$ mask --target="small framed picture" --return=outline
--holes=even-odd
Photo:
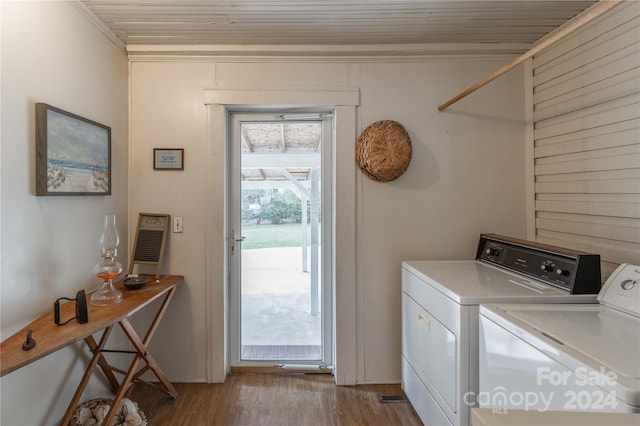
[[[154,151],[154,170],[184,170],[184,149],[180,148],[156,148]]]

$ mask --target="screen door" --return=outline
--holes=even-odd
[[[314,366],[331,364],[331,298],[330,273],[331,247],[330,150],[332,143],[332,115],[328,113],[243,113],[230,114],[230,169],[231,199],[229,239],[230,276],[231,348],[232,365],[291,365]]]

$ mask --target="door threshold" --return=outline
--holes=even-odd
[[[307,374],[332,374],[334,369],[322,366],[318,367],[312,365],[306,366],[300,366],[281,364],[283,365],[248,366],[231,366],[231,373],[280,373],[278,374],[287,373],[294,373],[298,374],[302,373]]]

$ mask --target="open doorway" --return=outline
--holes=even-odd
[[[329,111],[290,110],[277,112],[251,111],[234,112],[230,114],[229,150],[230,154],[229,180],[230,198],[229,224],[230,328],[230,353],[232,366],[282,366],[293,365],[314,367],[332,365],[331,258],[331,187],[331,153],[333,129],[333,114]]]

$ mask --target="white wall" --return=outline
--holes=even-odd
[[[515,70],[442,112],[435,110],[437,106],[501,66],[498,62],[442,62],[423,64],[363,64],[354,84],[361,88],[360,131],[372,122],[387,118],[401,122],[408,131],[413,143],[413,159],[405,175],[391,183],[377,183],[360,174],[356,197],[358,201],[357,233],[358,271],[358,379],[365,382],[399,381],[400,376],[401,316],[401,282],[400,265],[403,260],[430,259],[473,259],[479,235],[484,231],[520,237],[525,237],[524,159],[524,100],[522,68]]]
[[[2,1],[1,6],[1,151],[0,258],[1,314],[2,340],[52,308],[53,301],[61,296],[72,297],[80,289],[92,290],[100,283],[90,272],[99,259],[98,238],[102,229],[104,213],[116,213],[122,242],[118,257],[126,265],[128,177],[128,65],[126,55],[67,2],[36,1],[32,2]],[[73,196],[35,197],[35,102],[44,102],[109,126],[112,130],[112,196]],[[56,424],[60,420],[85,368],[88,352],[79,345],[73,345],[0,378],[0,423],[8,425],[35,425]],[[82,400],[108,395],[109,391],[100,380],[92,379]]]
[[[184,274],[187,284],[178,293],[151,347],[155,357],[172,381],[207,381],[206,344],[209,338],[220,353],[225,353],[222,335],[206,336],[206,302],[211,283],[206,282],[206,236],[209,231],[218,242],[224,237],[222,226],[206,231],[206,162],[210,143],[222,152],[225,135],[215,134],[208,140],[207,110],[203,99],[204,89],[297,88],[314,89],[330,87],[359,88],[358,133],[374,121],[391,118],[402,123],[413,140],[414,155],[407,173],[392,183],[373,182],[358,171],[356,178],[357,234],[357,334],[357,379],[358,383],[400,382],[401,290],[400,264],[403,259],[472,259],[480,232],[494,232],[519,237],[525,237],[524,154],[524,108],[523,69],[516,69],[441,113],[435,107],[501,66],[507,59],[416,59],[372,62],[336,61],[273,60],[237,61],[206,59],[158,60],[152,61],[134,60],[131,65],[132,131],[131,218],[142,210],[184,216],[184,234],[172,234],[164,273]],[[152,151],[158,147],[185,148],[185,171],[179,172],[152,171]],[[224,205],[213,212],[221,225]],[[225,184],[221,180],[212,183],[217,188]],[[224,368],[219,362],[212,369]],[[336,143],[356,143],[342,140]]]

